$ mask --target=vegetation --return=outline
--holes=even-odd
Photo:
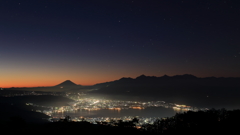
[[[18,116],[10,118],[10,121],[4,121],[0,120],[0,127],[5,130],[9,133],[36,133],[36,131],[43,134],[46,133],[54,133],[69,134],[78,132],[90,134],[113,134],[117,133],[123,134],[127,133],[134,134],[176,134],[174,133],[182,134],[180,133],[188,134],[192,134],[196,133],[201,134],[218,134],[223,133],[228,134],[238,132],[239,123],[240,119],[240,110],[227,110],[223,108],[218,110],[213,109],[206,111],[202,111],[194,112],[190,111],[183,113],[176,113],[176,115],[172,117],[166,118],[158,119],[152,124],[148,124],[142,125],[142,127],[137,130],[136,125],[139,119],[135,118],[128,122],[125,122],[121,120],[116,121],[112,120],[109,122],[97,122],[97,124],[93,124],[82,119],[82,121],[78,122],[73,122],[70,116],[66,116],[65,119],[61,119],[57,122],[40,124],[29,123],[25,121],[25,120]]]

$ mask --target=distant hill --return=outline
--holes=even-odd
[[[119,96],[137,97],[140,99],[150,99],[154,100],[160,99],[180,102],[185,103],[189,103],[189,101],[194,101],[194,104],[202,104],[202,103],[211,105],[224,104],[236,104],[240,103],[239,96],[240,98],[240,78],[218,78],[214,77],[200,78],[192,75],[186,74],[185,75],[167,76],[167,75],[160,77],[152,76],[148,76],[142,75],[134,79],[132,78],[122,78],[118,80],[94,85],[96,91],[92,91],[91,94],[102,94],[114,96],[118,95]]]
[[[78,91],[82,89],[82,86],[80,85],[78,85],[69,80],[67,80],[53,87],[56,89],[60,89],[59,88],[63,90],[65,92],[71,92]]]
[[[55,86],[56,87],[75,87],[80,86],[82,85],[78,85],[69,80],[67,80]]]
[[[53,92],[66,92],[77,91],[81,91],[83,86],[79,85],[76,84],[69,80],[67,80],[57,85],[48,87],[39,87],[23,88],[25,87],[19,88],[8,88],[3,90],[12,90],[27,91],[38,91]]]

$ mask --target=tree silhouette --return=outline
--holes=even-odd
[[[67,115],[66,114],[64,121],[65,122],[71,122],[71,117]]]
[[[67,115],[66,115],[64,119],[61,119],[57,122],[72,122],[71,119],[71,117]]]
[[[131,122],[132,122],[132,127],[136,127],[136,124],[139,123],[139,119],[135,117],[134,117]]]

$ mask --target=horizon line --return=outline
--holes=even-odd
[[[220,77],[212,76],[204,77],[200,77],[190,74],[175,75],[171,76],[165,74],[162,76],[150,76],[143,74],[140,75],[134,78],[130,77],[122,77],[118,79],[117,80],[121,80],[119,79],[126,78],[137,79],[137,78],[142,76],[151,77],[165,77],[163,76],[173,77],[178,76],[189,75],[193,76],[197,78],[240,78],[240,77]],[[13,86],[7,87],[0,87],[1,88],[34,88],[49,87],[53,87],[59,85],[58,83],[57,85],[47,86],[25,86],[21,87],[17,86],[18,87],[14,86],[16,87]],[[109,82],[116,81],[116,80],[111,80],[113,81],[106,81],[98,83],[90,84],[91,85],[87,84],[86,85],[78,84],[74,83],[74,84],[82,86],[92,86],[98,84]],[[71,81],[72,83],[72,81],[68,79],[62,82],[62,83],[66,81]]]

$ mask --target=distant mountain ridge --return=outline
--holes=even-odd
[[[193,75],[187,74],[183,74],[185,75],[181,75],[169,76],[165,75],[161,77],[152,76],[148,76],[142,75],[134,79],[132,78],[126,78],[124,77],[118,80],[113,81],[94,85],[97,90],[90,92],[93,94],[117,95],[127,96],[131,97],[135,96],[136,97],[150,97],[153,99],[166,99],[168,98],[185,100],[188,99],[192,99],[199,103],[201,101],[214,103],[221,102],[229,102],[234,99],[239,99],[240,95],[240,77],[232,77],[226,78],[222,77],[216,78],[218,77],[213,77],[199,78]],[[227,99],[228,101],[224,100]],[[240,104],[240,99],[239,102]]]
[[[186,74],[182,75],[169,76],[165,75],[160,77],[152,76],[141,75],[135,78],[125,77],[119,79],[114,81],[96,84],[92,86],[84,86],[78,85],[69,80],[67,80],[57,85],[50,87],[23,88],[12,88],[7,90],[11,90],[45,91],[60,92],[86,92],[89,96],[94,95],[109,95],[109,97],[119,96],[123,96],[134,97],[139,97],[139,99],[144,99],[148,96],[150,100],[155,99],[166,100],[172,98],[171,102],[177,99],[181,99],[182,101],[192,99],[191,102],[193,101],[196,103],[205,102],[209,105],[213,103],[217,104],[220,102],[224,103],[228,102],[239,105],[240,109],[240,77],[230,77],[226,78],[222,77],[210,77],[200,78],[190,74]],[[176,102],[180,102],[179,100]]]
[[[200,78],[190,74],[185,74],[183,75],[179,75],[171,76],[165,75],[160,77],[152,76],[141,75],[135,78],[125,77],[121,78],[121,79],[109,82],[101,83],[93,85],[95,86],[108,85],[116,83],[133,82],[131,83],[136,82],[153,83],[157,82],[160,83],[162,82],[160,81],[167,82],[173,82],[177,81],[177,80],[181,82],[194,81],[199,81],[201,82],[206,81],[206,83],[209,82],[223,81],[229,83],[238,84],[240,85],[240,77],[227,77],[229,78],[222,77],[216,78],[218,77],[210,77]],[[237,82],[235,81],[239,82],[239,83],[235,83]],[[224,85],[224,84],[225,83],[221,84]]]

